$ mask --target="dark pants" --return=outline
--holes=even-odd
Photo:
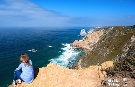
[[[15,72],[14,70],[14,75],[13,80],[16,81],[18,79],[22,80],[20,76],[21,75],[21,71],[17,70]]]

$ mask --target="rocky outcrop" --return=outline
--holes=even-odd
[[[106,73],[100,70],[105,69],[107,69],[105,68],[111,67],[113,66],[113,62],[109,61],[108,61],[104,63],[100,66],[91,66],[87,68],[83,69],[76,70],[65,68],[67,67],[63,67],[56,64],[51,63],[47,65],[47,67],[40,68],[39,71],[38,75],[37,76],[34,81],[30,84],[28,84],[24,82],[23,83],[16,86],[17,87],[100,87],[101,85],[101,81],[105,79],[106,75]],[[12,85],[8,87],[13,87]]]
[[[87,35],[84,39],[79,41],[77,40],[74,41],[71,45],[71,46],[84,49],[92,49],[92,46],[98,42],[103,34],[104,34],[104,30],[100,30],[96,31]]]
[[[84,28],[83,28],[80,33],[81,36],[86,36],[87,34]]]

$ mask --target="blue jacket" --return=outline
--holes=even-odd
[[[21,76],[20,76],[22,80],[28,83],[31,83],[34,79],[34,72],[32,64],[32,61],[30,59],[29,61],[31,65],[32,66],[28,66],[23,63],[22,63],[18,66],[17,70],[22,70]]]

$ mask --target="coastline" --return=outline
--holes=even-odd
[[[92,29],[90,30],[89,30],[87,35],[81,40],[75,40],[71,45],[72,47],[76,49],[76,48],[81,49],[84,51],[84,55],[83,55],[81,59],[80,57],[80,60],[74,63],[73,64],[72,69],[77,69],[84,68],[82,66],[84,65],[81,65],[81,61],[83,57],[84,59],[85,55],[86,57],[88,53],[93,49],[94,45],[98,43],[98,42],[102,37],[104,35],[105,31],[104,29]]]
[[[113,77],[108,77],[109,74],[107,73],[109,72],[105,71],[115,66],[114,61],[115,63],[115,60],[122,57],[124,52],[130,51],[131,50],[126,48],[130,46],[130,41],[133,46],[135,45],[135,44],[133,44],[135,41],[135,32],[131,27],[129,30],[127,26],[125,29],[122,27],[115,27],[113,28],[106,28],[97,30],[92,33],[88,34],[89,36],[88,38],[80,42],[75,42],[71,45],[73,46],[82,49],[86,52],[85,53],[81,59],[78,62],[74,63],[72,69],[68,69],[67,67],[58,65],[54,63],[51,63],[46,66],[48,67],[45,67],[39,68],[39,72],[37,76],[34,81],[30,84],[23,83],[19,85],[16,86],[19,87],[23,87],[21,86],[28,87],[45,87],[43,86],[50,87],[65,87],[63,86],[70,87],[90,87],[88,86],[95,87],[99,87],[103,86],[102,81],[107,82],[109,82],[105,84],[109,84],[113,85],[113,82],[111,83],[109,79],[113,79]],[[121,82],[121,80],[117,79],[117,80]],[[122,80],[124,79],[122,76]],[[91,44],[88,43],[90,42]],[[8,86],[11,87],[13,86]]]
[[[78,62],[74,63],[72,68],[75,69],[79,70],[80,69],[86,69],[91,66],[96,65],[94,66],[103,65],[101,64],[107,61],[112,61],[113,65],[114,63],[113,67],[109,67],[100,71],[106,71],[106,76],[102,82],[101,83],[102,86],[108,87],[112,86],[111,87],[121,86],[122,87],[134,87],[135,81],[135,73],[134,75],[135,67],[134,68],[135,59],[134,61],[135,55],[135,50],[134,52],[135,46],[135,32],[134,27],[130,26],[125,27],[121,26],[114,26],[116,27],[108,28],[104,29],[104,34],[97,43],[93,45],[92,49],[89,49],[85,47],[83,48],[82,43],[76,42],[75,41],[75,46],[79,47],[80,46],[81,48],[85,49],[85,54]]]
[[[45,84],[46,86],[47,87],[53,87],[57,85],[57,87],[62,87],[66,86],[69,87],[69,84],[62,84],[68,82],[73,87],[78,86],[76,87],[88,86],[90,85],[89,82],[91,83],[91,87],[96,87],[98,86],[96,85],[101,86],[101,81],[105,79],[106,77],[106,72],[101,72],[102,69],[107,69],[105,68],[111,67],[113,66],[113,62],[111,61],[107,61],[102,64],[98,66],[96,65],[92,66],[88,66],[90,67],[84,69],[80,67],[78,70],[76,70],[72,68],[70,70],[69,66],[68,68],[65,66],[61,66],[54,63],[51,63],[46,66],[48,67],[45,67],[39,68],[39,72],[37,76],[34,81],[30,84],[23,83],[19,85],[16,86],[18,87],[22,87],[20,86],[29,87],[38,87],[36,86],[44,87]],[[85,47],[86,48],[79,47],[76,49],[82,49],[80,50],[84,51],[84,55],[77,60],[78,62],[81,61],[82,57],[88,52],[86,46]],[[97,40],[95,41],[94,42],[90,47],[91,47],[99,41]],[[90,35],[91,38],[91,34],[95,36],[95,30],[94,33],[92,32],[89,34],[87,35]],[[46,81],[47,79],[47,82],[39,82],[44,79]],[[69,78],[69,81],[63,79],[65,78]],[[83,42],[85,42],[85,46],[86,45],[86,41]],[[53,79],[51,78],[55,78],[55,80]],[[8,87],[12,87],[11,85]],[[97,36],[99,33],[98,31]],[[94,39],[98,38],[97,37],[95,38]],[[75,78],[77,79],[73,79],[73,78]],[[51,81],[49,81],[50,78]],[[98,37],[99,38],[100,38],[100,36]],[[77,57],[80,55],[76,56]],[[75,63],[70,63],[73,64]],[[71,77],[72,79],[71,81]],[[64,82],[65,81],[67,82]],[[51,82],[51,85],[50,83]]]
[[[80,67],[82,68],[86,68],[92,65],[99,65],[104,62],[107,61],[114,61],[114,59],[116,59],[120,56],[122,55],[124,46],[129,43],[127,42],[130,41],[132,36],[134,35],[134,29],[131,27],[116,26],[114,27],[113,27],[97,29],[93,32],[89,34],[88,33],[88,38],[82,41],[77,41],[75,40],[72,45],[75,47],[77,46],[78,47],[85,50],[85,54],[83,56],[79,61],[79,62],[74,63],[72,68],[74,69],[78,69]],[[77,67],[78,65],[79,67]]]

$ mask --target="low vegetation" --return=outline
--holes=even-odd
[[[134,78],[135,80],[135,41],[131,43],[132,42],[130,42],[127,47],[128,50],[125,52],[114,61],[114,67],[106,69],[107,75],[110,76],[108,75],[114,76],[121,75],[123,77],[127,77]]]
[[[97,44],[93,46],[93,50],[89,51],[88,49],[87,51],[83,58],[82,57],[81,66],[84,67],[89,67],[91,65],[95,65],[100,64],[104,62],[109,60],[113,60],[119,57],[123,52],[123,50],[126,43],[127,45],[127,41],[128,43],[133,35],[134,33],[135,35],[135,29],[134,29],[131,27],[115,27],[113,28],[105,28],[104,31],[105,29],[105,34],[103,35],[101,39]]]

